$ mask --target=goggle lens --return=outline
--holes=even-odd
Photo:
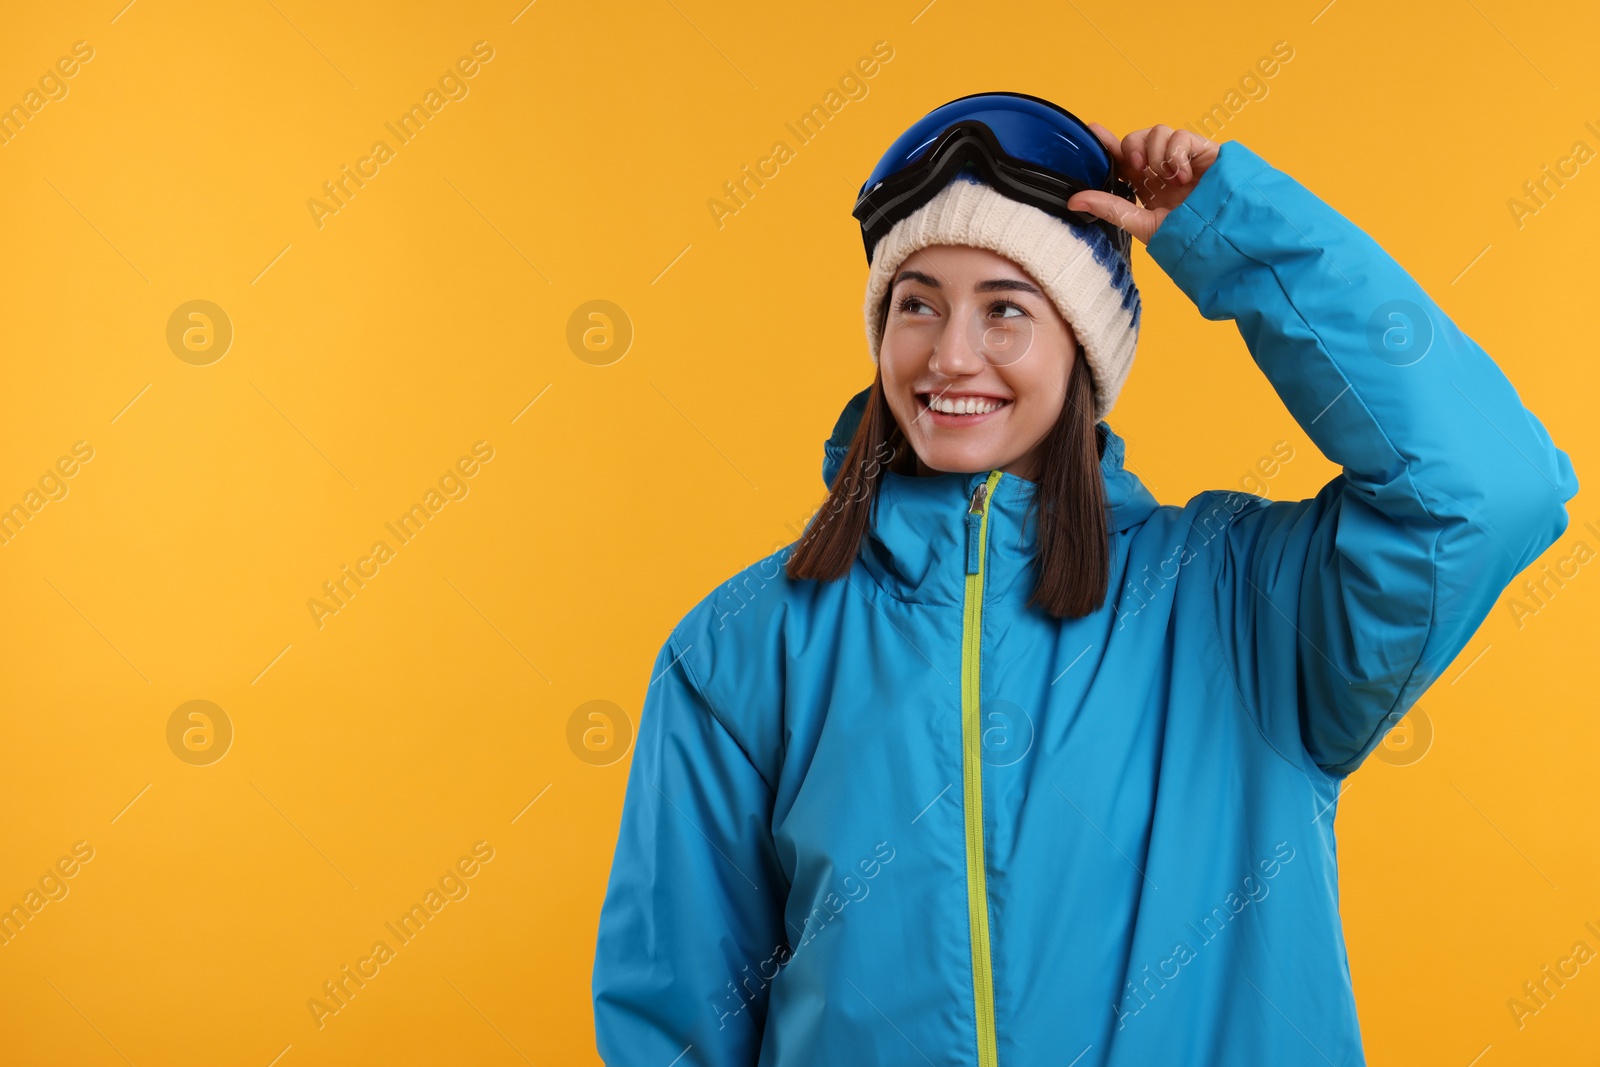
[[[1007,155],[1051,171],[1077,179],[1093,189],[1105,187],[1112,163],[1102,144],[1089,128],[1077,118],[1031,98],[1011,98],[1010,94],[981,94],[944,104],[917,122],[892,144],[863,187],[863,191],[915,162],[946,129],[958,122],[977,119],[989,127]]]

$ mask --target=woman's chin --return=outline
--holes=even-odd
[[[925,453],[918,453],[921,464],[930,473],[960,473],[965,474],[983,472],[1004,466],[1006,461],[1001,456],[984,451],[976,451],[969,449],[932,449]]]

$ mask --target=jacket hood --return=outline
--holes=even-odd
[[[1128,529],[1143,522],[1159,505],[1136,475],[1124,467],[1125,441],[1102,419],[1095,426],[1101,445],[1100,469],[1104,480],[1111,530],[1115,532]],[[825,444],[822,472],[825,485],[831,486],[843,462],[871,392],[870,385],[849,399],[843,407]],[[1022,479],[1010,478],[1009,482],[1021,483],[1025,494],[1031,484]],[[962,474],[950,476],[966,482],[974,476]]]
[[[878,480],[872,521],[860,549],[860,561],[877,585],[906,603],[959,606],[964,600],[972,529],[967,520],[972,494],[990,472],[947,472],[919,477],[885,469]],[[1001,475],[989,499],[989,547],[986,586],[1000,597],[1033,589],[1037,548],[1037,519],[1033,506],[1037,483],[1014,475]],[[1096,425],[1108,512],[1108,529],[1113,536],[1145,521],[1158,505],[1136,476],[1123,467],[1124,442],[1102,420]],[[823,473],[829,486],[839,472],[871,392],[870,386],[849,399],[825,445]]]

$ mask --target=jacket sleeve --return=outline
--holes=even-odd
[[[1303,430],[1342,472],[1308,500],[1274,502],[1238,493],[1201,493],[1199,515],[1189,538],[1197,553],[1215,552],[1217,633],[1243,699],[1275,747],[1300,746],[1323,771],[1337,779],[1352,771],[1461,651],[1507,584],[1564,532],[1577,483],[1571,465],[1496,365],[1372,239],[1292,179],[1232,141],[1178,209],[1164,219],[1146,249],[1209,320],[1234,319],[1252,357]]]
[[[625,793],[618,839],[600,916],[592,982],[597,1049],[609,1067],[753,1066],[757,1063],[765,1018],[767,981],[788,954],[782,916],[786,886],[770,830],[773,796],[769,785],[705,699],[675,638],[669,638],[657,657],[643,707]]]

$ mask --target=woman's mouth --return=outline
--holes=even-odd
[[[920,393],[916,397],[922,410],[919,414],[927,416],[933,425],[944,427],[969,427],[985,421],[992,415],[1009,407],[1012,401],[1006,398],[982,395],[963,395]]]

